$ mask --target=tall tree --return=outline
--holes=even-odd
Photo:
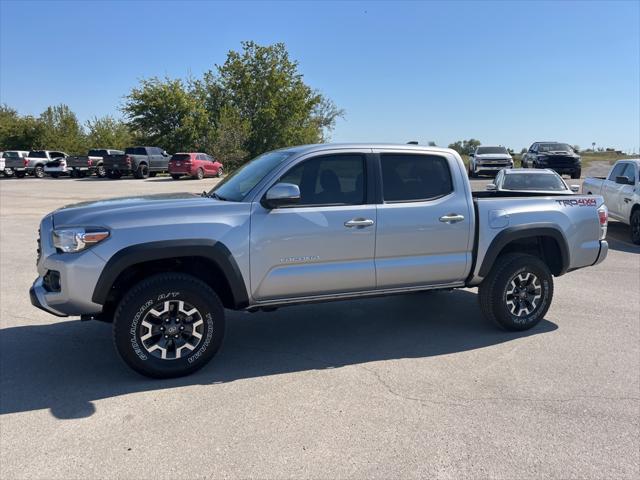
[[[43,148],[44,144],[42,139],[43,135],[43,126],[39,120],[31,116],[20,116],[16,110],[6,105],[0,105],[0,150],[29,150],[35,148]]]
[[[127,125],[123,121],[116,119],[111,116],[105,116],[100,118],[96,117],[92,120],[86,121],[86,128],[88,132],[87,141],[89,148],[109,148],[122,150],[132,144],[132,136]]]
[[[250,155],[254,156],[269,150],[295,144],[316,143],[324,140],[327,133],[334,127],[336,118],[344,114],[330,100],[304,83],[302,74],[298,70],[298,63],[290,59],[284,43],[267,46],[261,46],[253,42],[242,42],[242,52],[230,51],[224,64],[217,67],[217,74],[209,72],[210,77],[215,78],[223,94],[224,103],[233,106],[242,118],[249,122],[249,132],[245,147]]]
[[[71,154],[80,154],[85,153],[87,146],[85,133],[76,116],[66,104],[60,104],[60,105],[48,107],[39,117],[43,131],[41,142],[43,148],[55,150],[61,150]]]
[[[138,141],[159,146],[170,152],[183,151],[197,151],[212,143],[214,131],[209,119],[209,115],[203,104],[197,101],[197,97],[182,80],[165,78],[164,80],[155,77],[142,80],[139,87],[135,88],[126,96],[122,110],[128,119],[130,127]]]

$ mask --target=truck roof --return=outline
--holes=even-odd
[[[281,151],[288,151],[294,153],[302,153],[341,149],[361,149],[384,148],[412,151],[423,151],[446,153],[451,153],[456,151],[448,148],[409,144],[385,143],[326,143],[324,144],[312,144],[289,147],[278,149]]]

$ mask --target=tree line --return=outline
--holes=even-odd
[[[291,145],[324,142],[334,127],[336,119],[344,113],[328,98],[305,83],[297,61],[291,59],[283,43],[265,46],[248,41],[243,43],[240,51],[229,51],[225,62],[204,73],[201,77],[184,79],[155,77],[144,79],[126,95],[120,108],[123,118],[119,119],[112,116],[96,117],[82,124],[67,105],[50,106],[38,116],[23,116],[8,105],[0,105],[0,150],[20,150],[43,149],[61,150],[71,154],[84,154],[89,148],[108,148],[121,149],[136,144],[159,146],[169,152],[188,151],[203,151],[214,155],[227,165],[227,171],[263,152]]]

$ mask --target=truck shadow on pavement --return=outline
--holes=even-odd
[[[634,245],[631,240],[631,227],[615,220],[608,223],[607,232],[607,239],[610,249],[628,253],[640,254],[640,245]]]
[[[96,412],[94,401],[132,393],[165,389],[197,384],[210,385],[244,379],[319,369],[329,369],[390,359],[423,358],[472,350],[554,331],[558,325],[545,320],[531,330],[524,332],[503,332],[481,316],[475,292],[459,290],[450,292],[419,293],[383,298],[291,307],[267,313],[228,312],[226,337],[221,350],[211,363],[191,376],[169,380],[152,380],[133,373],[118,358],[112,343],[111,325],[98,322],[60,321],[46,325],[20,326],[0,330],[1,381],[0,386],[0,414],[46,409],[59,419],[87,418]]]

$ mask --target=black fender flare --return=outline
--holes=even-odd
[[[498,233],[491,243],[485,255],[478,273],[482,277],[486,277],[489,273],[499,254],[505,246],[514,241],[529,237],[551,237],[556,241],[559,247],[561,256],[561,268],[558,276],[566,273],[569,268],[570,262],[570,253],[567,240],[562,232],[553,224],[546,223],[541,224],[524,225],[508,227]]]
[[[100,275],[92,296],[92,301],[104,306],[112,286],[120,274],[133,265],[150,261],[186,257],[203,257],[212,261],[220,268],[229,284],[235,308],[242,309],[249,305],[247,292],[241,272],[233,256],[229,250],[223,243],[209,239],[186,239],[182,240],[173,240],[157,241],[138,244],[123,248],[114,254],[107,262]]]

